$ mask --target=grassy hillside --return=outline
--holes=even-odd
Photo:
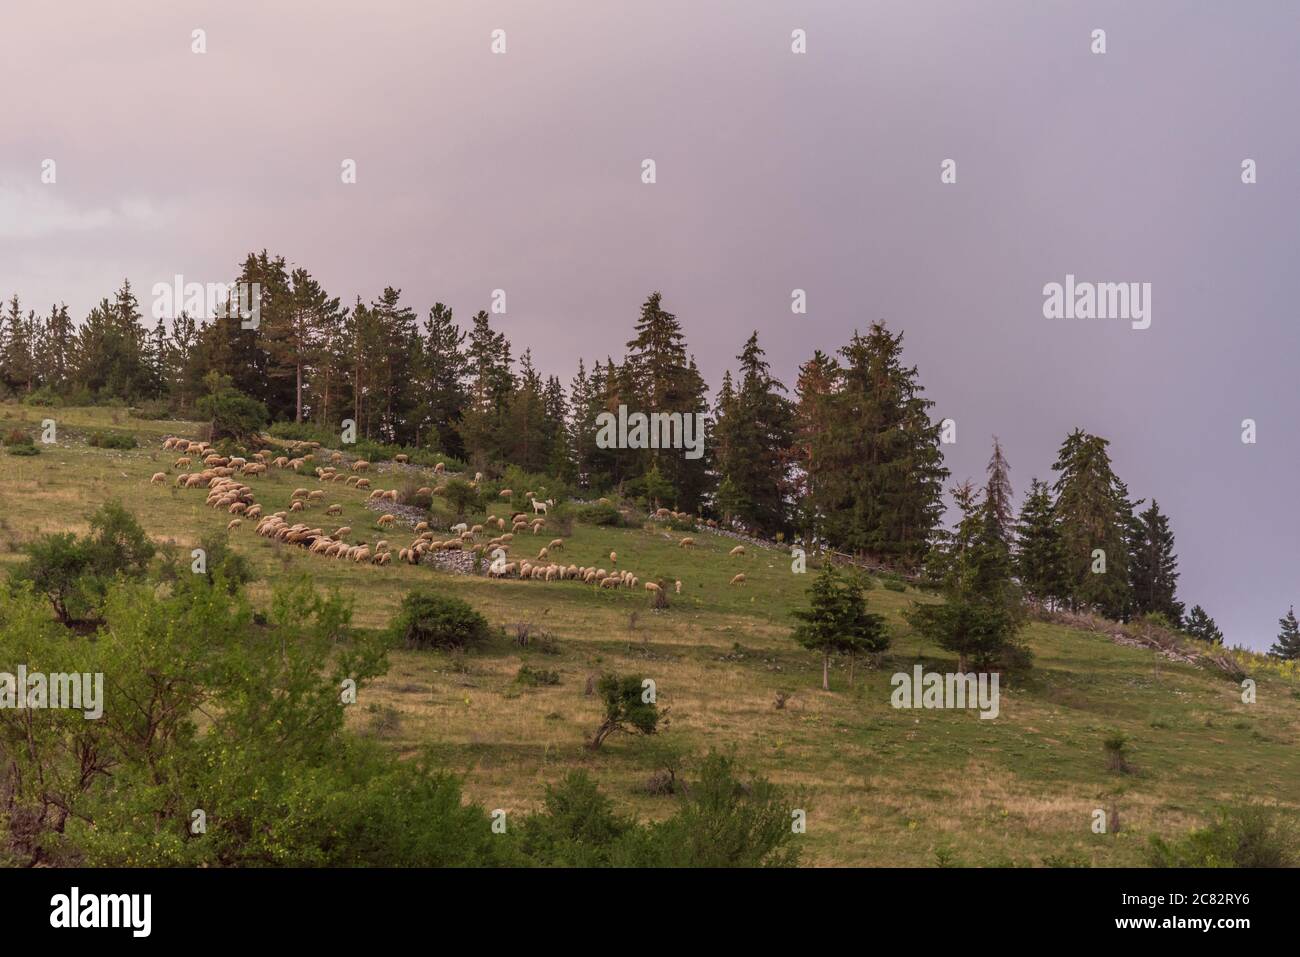
[[[830,694],[820,690],[820,661],[789,640],[790,610],[801,605],[811,576],[793,574],[788,555],[750,545],[744,558],[727,557],[736,541],[701,530],[693,552],[675,546],[681,535],[655,526],[621,529],[576,525],[562,552],[564,562],[607,565],[609,551],[642,578],[681,578],[684,588],[666,611],[651,611],[644,591],[601,591],[577,582],[497,581],[409,566],[372,567],[327,559],[255,536],[251,521],[230,536],[263,577],[252,589],[256,601],[279,576],[307,574],[321,587],[337,585],[355,597],[357,625],[381,628],[409,588],[431,584],[465,598],[507,633],[471,655],[394,651],[388,676],[364,691],[352,717],[358,728],[406,755],[431,746],[447,766],[465,776],[467,794],[491,807],[517,811],[537,807],[545,786],[573,767],[588,767],[618,804],[650,818],[668,813],[667,799],[646,793],[645,780],[676,755],[690,760],[713,748],[732,751],[750,768],[799,793],[808,813],[807,860],[822,865],[1140,864],[1149,834],[1175,835],[1204,822],[1213,804],[1262,796],[1300,812],[1300,693],[1293,681],[1260,674],[1257,704],[1242,704],[1238,687],[1220,676],[1088,633],[1039,622],[1027,630],[1036,668],[1003,690],[1000,717],[982,721],[976,711],[903,711],[890,708],[890,675],[921,661],[929,670],[954,671],[956,662],[908,631],[900,613],[921,595],[875,588],[869,602],[894,628],[894,646],[881,670],[858,669],[852,689],[845,668],[835,669]],[[39,532],[86,529],[85,515],[107,499],[123,501],[157,540],[191,548],[205,534],[224,530],[230,515],[203,507],[204,491],[148,484],[151,473],[170,470],[175,455],[160,448],[164,435],[198,436],[197,425],[131,419],[124,410],[31,408],[0,405],[0,432],[56,419],[59,442],[33,458],[0,454],[0,567],[14,563],[21,543]],[[667,732],[654,739],[614,737],[596,754],[583,746],[599,721],[597,700],[584,694],[587,678],[604,670],[644,674],[657,682],[660,706],[670,708]],[[329,484],[326,501],[345,508],[338,520],[316,507],[302,520],[328,527],[352,525],[354,543],[386,538],[399,548],[410,539],[409,529],[380,531],[361,491]],[[295,487],[321,488],[314,475],[275,471],[249,481],[268,512],[287,507]],[[1128,738],[1133,772],[1107,771],[1102,741],[1116,731]],[[142,447],[124,452],[89,447],[91,430],[133,433]],[[556,651],[520,647],[509,638],[523,621],[554,636]],[[531,689],[514,681],[522,664],[559,671],[561,684]],[[1108,836],[1090,832],[1093,809],[1117,806],[1122,830]],[[433,485],[429,472],[384,465],[372,477],[377,488],[401,484],[392,469]],[[532,558],[556,533],[517,536],[510,558]],[[747,574],[746,586],[727,586],[738,570]]]

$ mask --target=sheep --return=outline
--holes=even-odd
[[[418,522],[413,530],[418,534],[428,530],[429,528],[429,523],[426,521]]]
[[[506,526],[505,520],[501,518],[497,518],[495,523],[499,531],[500,530],[504,530]]]
[[[409,456],[405,454],[398,454],[394,456],[394,462],[402,464],[407,464],[409,461]]]
[[[435,474],[440,475],[445,474],[445,464],[441,461],[435,464],[434,470]]]
[[[249,520],[259,518],[262,514],[262,505],[252,505],[245,514],[245,517],[251,519]]]
[[[377,525],[381,527],[387,527],[393,525],[396,520],[396,516],[390,513],[386,513],[377,519]]]
[[[601,588],[614,588],[622,583],[621,579],[614,577],[605,577],[600,581],[599,586]]]
[[[183,456],[176,459],[172,468],[180,469],[178,468],[187,468],[191,466],[192,460],[188,457]]]
[[[503,489],[498,493],[500,498],[504,498],[508,500],[512,498],[513,494],[513,491],[509,489]]]
[[[540,501],[534,498],[530,501],[535,514],[546,514],[548,506],[546,502]]]
[[[351,469],[355,472],[361,472],[369,470],[370,466],[369,462],[363,459],[356,459],[351,465]]]
[[[481,484],[483,480],[483,472],[476,472],[474,477],[473,484],[477,486]]]
[[[375,488],[370,494],[367,498],[368,501],[372,501],[378,498],[383,494],[381,490]]]
[[[682,582],[679,580],[675,580],[675,590],[676,594],[680,594],[682,587]]]
[[[318,502],[323,500],[325,495],[324,490],[313,490],[308,493],[308,502]]]
[[[547,547],[552,550],[564,550],[564,542],[562,538],[558,538],[552,540]]]
[[[695,540],[690,537],[685,537],[680,540],[679,544],[679,548],[688,549],[695,545]]]
[[[730,557],[740,557],[745,555],[745,548],[742,544],[735,547],[728,553]]]
[[[150,480],[150,484],[164,484],[167,477],[165,472],[158,472],[153,474]]]
[[[230,521],[227,526],[227,530],[228,532],[240,527],[242,524],[242,519],[236,518]]]
[[[746,577],[744,573],[738,573],[729,582],[730,585],[744,585],[746,581]]]
[[[644,585],[644,589],[648,592],[657,593],[661,591],[660,587],[656,582],[647,581]]]
[[[332,536],[337,539],[343,539],[352,533],[352,529],[348,526],[344,526],[337,529]]]
[[[341,515],[342,511],[342,505],[336,503],[328,506],[326,510],[326,516],[332,516]]]
[[[612,567],[617,565],[617,555],[615,551],[611,551],[609,556]]]
[[[291,495],[291,499],[295,500],[298,499],[307,499],[309,495],[308,490],[304,488],[296,488]]]
[[[537,560],[543,560],[549,557],[548,549],[545,547],[541,548],[537,557]]]
[[[396,503],[398,496],[398,490],[393,489],[381,493],[381,499]]]
[[[357,480],[355,487],[359,490],[364,489],[369,489],[371,486],[370,480],[365,478],[361,478]]]
[[[290,511],[293,512],[297,512],[305,510],[305,504],[301,501],[295,501],[291,504]]]
[[[430,487],[424,486],[417,489],[416,495],[423,496],[431,496],[433,493],[433,489]]]

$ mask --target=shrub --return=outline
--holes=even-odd
[[[1294,824],[1282,818],[1275,809],[1259,805],[1220,809],[1216,820],[1208,827],[1194,831],[1169,843],[1155,835],[1151,838],[1148,855],[1152,867],[1228,867],[1270,868],[1293,867],[1300,863]]]
[[[48,385],[44,385],[23,397],[21,402],[25,405],[40,407],[57,407],[63,405],[63,398]]]
[[[577,513],[580,520],[587,524],[601,526],[620,527],[624,525],[624,520],[622,515],[614,505],[596,503],[580,507]]]
[[[462,648],[485,641],[489,635],[488,621],[470,605],[460,599],[427,591],[412,591],[405,597],[388,629],[390,639],[409,648],[421,649],[436,648]]]
[[[604,704],[604,719],[588,746],[594,750],[599,749],[608,736],[616,732],[651,734],[656,732],[660,715],[654,702],[643,700],[643,678],[637,675],[623,676],[613,673],[607,673],[600,678],[596,689]]]
[[[34,445],[34,440],[32,436],[24,430],[20,428],[15,428],[6,433],[3,443],[7,446],[30,446]]]
[[[520,684],[531,687],[546,686],[560,685],[560,677],[558,671],[547,669],[534,669],[527,665],[522,665],[516,676],[515,681]]]
[[[91,447],[121,450],[130,450],[138,447],[138,443],[133,434],[110,433],[108,434],[97,432],[90,436],[88,443]]]
[[[462,517],[469,513],[476,511],[480,508],[478,493],[476,489],[467,482],[461,479],[452,479],[445,484],[445,497],[447,502],[451,506],[457,517]]]

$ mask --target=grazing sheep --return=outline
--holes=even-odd
[[[679,548],[688,549],[695,545],[695,540],[690,537],[685,537],[680,540],[679,544]]]
[[[304,499],[308,498],[309,494],[308,490],[304,488],[298,488],[293,491],[290,499]]]
[[[301,501],[295,501],[291,504],[290,511],[293,512],[297,512],[305,510],[305,504]]]
[[[387,527],[393,525],[396,520],[396,516],[390,513],[386,513],[377,519],[377,525],[381,527]]]
[[[433,488],[425,486],[418,488],[416,494],[422,496],[431,496],[433,493]]]
[[[352,530],[349,526],[344,526],[337,529],[332,536],[337,539],[342,539],[351,534]]]
[[[182,456],[177,459],[174,463],[173,468],[189,468],[193,461],[190,458]]]
[[[434,470],[435,474],[441,475],[445,473],[445,465],[442,461],[435,464]]]
[[[611,576],[602,579],[599,584],[599,588],[614,588],[623,583],[621,578]]]
[[[611,551],[609,558],[610,558],[611,566],[617,566],[617,555],[615,551]]]
[[[551,541],[547,547],[552,550],[563,550],[564,546],[564,541],[560,537]]]
[[[414,531],[418,534],[427,531],[429,528],[429,523],[426,521],[421,521],[415,526]]]
[[[356,459],[351,465],[351,469],[355,472],[359,472],[368,471],[370,467],[370,463],[363,459]]]
[[[308,493],[308,502],[318,502],[324,500],[324,490],[313,490]]]
[[[342,506],[339,504],[330,504],[326,510],[326,515],[331,516],[340,515],[342,512]]]
[[[407,464],[409,461],[409,456],[405,454],[398,454],[394,456],[394,462],[402,464]]]
[[[237,518],[230,521],[227,526],[227,530],[228,532],[240,527],[242,523],[242,519]]]
[[[739,545],[735,547],[728,553],[730,557],[739,557],[745,555],[745,549],[743,545]]]
[[[369,489],[371,486],[370,480],[366,478],[361,478],[357,480],[355,487],[359,490],[364,489]]]
[[[513,491],[509,489],[504,489],[499,492],[499,496],[508,500],[508,499],[512,498]]]
[[[167,478],[166,473],[158,472],[153,474],[150,480],[150,484],[164,484]]]
[[[679,580],[675,580],[675,590],[676,594],[680,594],[682,587],[682,582]]]
[[[729,582],[730,585],[743,585],[746,581],[746,577],[744,573],[738,573]]]
[[[657,583],[648,581],[644,584],[644,588],[647,592],[656,593],[661,591],[660,587]]]
[[[537,557],[537,560],[543,560],[548,558],[549,554],[546,547],[541,548]]]

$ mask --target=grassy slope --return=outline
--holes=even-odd
[[[726,557],[734,541],[699,532],[693,553],[674,547],[678,537],[660,530],[577,527],[563,554],[566,563],[604,564],[610,550],[643,579],[663,574],[685,582],[669,611],[654,613],[642,592],[601,592],[577,583],[497,582],[405,566],[359,567],[268,542],[246,527],[232,536],[266,579],[306,572],[321,586],[338,584],[355,595],[357,624],[379,628],[409,587],[432,582],[474,603],[495,625],[531,620],[558,638],[560,654],[520,649],[502,638],[470,657],[467,674],[441,653],[394,652],[389,676],[362,694],[354,721],[405,755],[430,745],[448,766],[466,775],[467,793],[490,807],[518,811],[537,806],[546,784],[573,767],[589,768],[619,804],[650,818],[667,812],[665,799],[646,796],[640,787],[656,767],[656,749],[672,743],[694,756],[712,748],[731,749],[751,768],[806,795],[808,860],[827,865],[930,865],[940,850],[958,864],[1035,864],[1064,855],[1097,865],[1138,864],[1149,833],[1173,834],[1202,822],[1208,804],[1253,794],[1300,807],[1299,704],[1296,688],[1277,678],[1261,678],[1257,705],[1243,705],[1236,686],[1202,671],[1063,627],[1035,623],[1028,631],[1037,666],[1030,678],[1003,691],[1001,717],[980,721],[976,712],[896,711],[889,706],[889,675],[922,659],[927,667],[951,671],[955,663],[908,632],[899,614],[916,596],[875,589],[869,603],[894,624],[896,641],[883,670],[859,673],[853,689],[843,668],[833,674],[833,693],[820,692],[820,662],[788,640],[790,609],[801,604],[808,577],[794,575],[784,554],[751,547],[745,558]],[[203,533],[223,529],[229,516],[202,507],[203,493],[148,485],[152,472],[169,469],[173,456],[159,449],[163,434],[196,434],[182,424],[138,421],[111,409],[36,409],[0,405],[0,429],[53,416],[60,425],[59,445],[32,459],[0,454],[0,566],[16,561],[15,546],[35,532],[86,528],[84,516],[107,498],[123,500],[156,538],[191,547]],[[653,676],[671,724],[660,741],[615,737],[596,755],[582,745],[599,720],[596,702],[583,694],[587,676],[607,669]],[[406,542],[404,532],[380,533],[359,492],[333,484],[327,501],[342,503],[355,540]],[[314,476],[278,472],[252,481],[267,512],[286,507],[294,487],[319,487]],[[1101,739],[1117,729],[1130,739],[1136,773],[1119,776],[1105,771]],[[131,431],[144,447],[128,453],[85,446],[87,428]],[[521,663],[560,671],[559,686],[526,690],[513,681]],[[1116,836],[1092,835],[1091,811],[1117,801],[1123,830]],[[532,557],[555,533],[520,536],[511,557]],[[727,587],[731,574],[744,570],[748,586]],[[783,711],[773,705],[778,690],[792,694]],[[398,484],[381,471],[376,488]],[[309,521],[331,522],[318,507]]]

